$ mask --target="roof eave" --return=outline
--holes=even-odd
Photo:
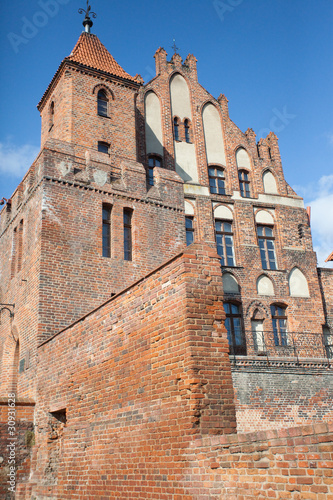
[[[132,86],[133,88],[138,89],[142,86],[142,83],[138,82],[131,78],[127,78],[123,77],[89,66],[73,61],[66,57],[62,62],[43,95],[36,108],[41,112],[44,106],[46,100],[51,88],[53,88],[56,81],[59,77],[63,69],[66,65],[78,67],[87,71],[92,71],[101,75],[106,76],[124,84],[128,86]]]

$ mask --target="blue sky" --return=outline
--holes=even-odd
[[[150,0],[144,2],[103,0],[91,0],[92,8],[97,14],[93,30],[123,68],[132,75],[140,73],[147,82],[155,75],[154,53],[159,46],[164,47],[171,58],[173,37],[184,60],[189,52],[197,56],[199,82],[215,97],[224,92],[228,99],[231,119],[244,131],[251,126],[257,134],[258,139],[272,129],[278,136],[286,179],[312,209],[312,232],[320,266],[333,248],[333,96],[332,38],[333,6],[331,0],[173,0],[162,2]],[[0,198],[10,196],[38,152],[40,144],[40,118],[36,106],[63,58],[70,54],[83,28],[78,9],[87,5],[85,0],[17,0],[11,3],[2,1],[1,60],[2,65],[1,90],[0,161]]]

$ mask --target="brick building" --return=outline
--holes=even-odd
[[[6,422],[6,394],[15,393],[20,416],[17,429],[20,436],[17,498],[164,498],[183,499],[247,497],[237,479],[228,487],[229,476],[211,477],[222,467],[217,458],[212,466],[208,450],[202,466],[193,455],[195,445],[203,456],[212,443],[228,449],[233,442],[280,440],[281,448],[288,436],[312,435],[308,453],[322,458],[319,443],[326,443],[332,412],[331,338],[333,326],[333,278],[331,269],[317,269],[308,215],[301,200],[284,179],[277,137],[272,133],[257,142],[252,128],[243,133],[229,118],[227,98],[222,94],[216,100],[199,84],[195,56],[189,55],[185,61],[176,53],[169,62],[163,48],[156,51],[156,77],[144,85],[141,77],[127,74],[88,27],[60,66],[38,105],[42,120],[40,153],[1,213],[0,243],[1,303],[0,343],[2,422]],[[318,495],[329,492],[328,480],[303,473],[297,491]],[[34,415],[36,443],[31,454],[23,437],[32,432]],[[284,427],[315,425],[306,435],[305,426],[283,435]],[[194,441],[208,435],[221,436],[217,442]],[[251,484],[249,496],[263,487],[247,478]],[[233,434],[237,432],[267,431],[267,435]],[[205,469],[201,478],[195,477],[196,466]],[[268,458],[253,467],[265,470]],[[1,473],[4,480],[7,472],[4,466]]]

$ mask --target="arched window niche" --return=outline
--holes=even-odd
[[[258,295],[270,296],[274,296],[274,288],[272,280],[267,276],[265,275],[261,275],[257,280],[257,291]]]
[[[309,291],[308,282],[301,270],[295,267],[292,270],[289,275],[289,284],[290,296],[295,297],[310,297]]]

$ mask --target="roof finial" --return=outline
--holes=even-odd
[[[92,12],[89,11],[91,11],[91,7],[89,4],[89,0],[87,0],[87,6],[86,10],[85,10],[81,8],[78,10],[79,14],[81,14],[85,13],[85,18],[83,22],[83,26],[85,27],[85,31],[86,33],[90,33],[90,29],[93,25],[93,23],[90,17],[89,18],[89,13],[94,19],[97,17],[96,13]]]
[[[176,45],[176,41],[174,37],[173,41],[173,43],[174,41],[173,46],[170,47],[174,50],[174,54],[176,54],[179,49]]]

